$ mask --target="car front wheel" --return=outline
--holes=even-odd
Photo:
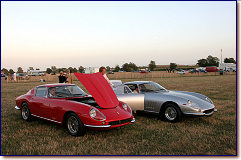
[[[30,121],[32,119],[30,110],[27,103],[23,103],[21,109],[21,115],[22,119],[26,121]]]
[[[182,113],[180,109],[177,105],[171,103],[166,105],[165,104],[164,108],[161,113],[160,112],[162,118],[169,122],[178,122],[180,121],[182,117]]]
[[[86,130],[85,126],[84,125],[79,118],[78,115],[74,114],[76,113],[71,113],[67,116],[66,121],[66,126],[68,131],[70,135],[75,136],[83,136],[85,134]]]

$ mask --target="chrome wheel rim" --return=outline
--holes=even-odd
[[[165,116],[168,120],[172,121],[172,120],[176,119],[177,115],[177,112],[175,108],[173,107],[168,107],[165,111]]]
[[[79,123],[76,117],[72,116],[70,116],[67,123],[68,129],[72,134],[76,134],[77,133],[79,129],[78,130],[79,126]]]
[[[27,120],[29,115],[29,112],[26,106],[23,106],[22,109],[22,118],[25,120]]]

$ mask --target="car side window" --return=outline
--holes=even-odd
[[[133,92],[135,90],[137,85],[135,84],[127,84],[127,85]]]
[[[124,94],[132,93],[132,91],[128,88],[130,87],[124,86]]]
[[[38,87],[36,90],[36,92],[35,96],[38,97],[46,97],[47,95],[47,87]]]
[[[140,84],[139,87],[140,92],[145,92],[147,89],[145,85],[144,84]]]

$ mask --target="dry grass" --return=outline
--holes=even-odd
[[[107,131],[99,131],[89,130],[85,136],[81,137],[73,137],[69,135],[65,129],[61,126],[40,120],[35,120],[29,123],[22,120],[19,112],[14,109],[16,97],[27,92],[31,88],[42,82],[10,83],[6,83],[2,80],[1,87],[1,143],[1,155],[236,155],[236,75],[225,75],[223,76],[187,77],[167,78],[147,78],[141,80],[152,80],[157,82],[166,88],[172,90],[184,90],[198,92],[208,96],[213,100],[219,112],[210,117],[186,117],[182,122],[173,124],[161,121],[156,117],[148,114],[139,114],[135,115],[136,119],[136,123],[124,127],[124,128]],[[124,82],[134,80],[132,79],[122,79]],[[80,85],[78,81],[73,82]]]

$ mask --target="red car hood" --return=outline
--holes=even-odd
[[[113,90],[102,74],[98,72],[98,73],[89,74],[77,73],[73,73],[89,92],[93,97],[100,107],[105,108],[112,108],[118,106],[119,102]]]

